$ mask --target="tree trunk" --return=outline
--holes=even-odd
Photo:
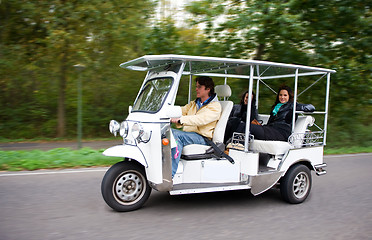
[[[262,60],[262,55],[263,57],[265,47],[265,43],[260,43],[256,50],[256,54],[255,55],[254,60]]]
[[[58,116],[57,137],[64,137],[66,133],[66,118],[65,114],[66,110],[65,103],[66,88],[67,76],[67,54],[68,44],[66,40],[63,54],[61,60],[60,71],[60,75],[58,87]]]

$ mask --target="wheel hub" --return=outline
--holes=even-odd
[[[121,200],[125,202],[131,202],[137,199],[140,195],[143,189],[143,183],[141,177],[134,173],[126,173],[121,176],[117,181],[115,187],[115,193],[117,197]]]
[[[295,177],[294,181],[293,188],[294,193],[297,198],[301,198],[302,197],[307,193],[308,189],[308,178],[306,174],[304,173],[300,173]]]

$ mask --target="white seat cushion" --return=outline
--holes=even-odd
[[[286,153],[291,147],[291,146],[288,142],[280,141],[271,141],[259,140],[255,140],[249,144],[249,150],[256,152],[269,153],[267,154],[278,155],[282,155]]]
[[[294,134],[291,136],[296,136],[291,144],[287,142],[281,141],[273,141],[257,140],[253,140],[249,145],[249,150],[256,152],[260,152],[265,153],[276,155],[282,155],[286,153],[289,149],[294,148],[300,148],[302,145],[304,134],[308,126],[312,126],[314,122],[314,118],[311,116],[299,116],[295,123]]]
[[[182,154],[185,155],[189,156],[190,155],[196,155],[205,154],[206,150],[210,148],[211,146],[196,144],[192,144],[184,146],[183,151],[182,149]]]

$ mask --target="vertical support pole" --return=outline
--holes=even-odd
[[[249,80],[248,97],[247,110],[246,121],[245,138],[244,151],[247,152],[248,152],[248,148],[250,131],[250,117],[251,113],[252,95],[253,81],[254,69],[253,65],[250,65],[250,76]]]
[[[78,144],[77,148],[80,149],[82,146],[82,102],[82,73],[85,68],[85,66],[81,64],[78,64],[74,65],[74,67],[77,71],[78,72],[77,85],[77,140]]]
[[[227,77],[225,77],[224,80],[224,85],[227,85]],[[224,101],[228,100],[227,99],[226,95],[224,98]],[[225,70],[225,74],[227,74],[227,70]]]
[[[256,66],[257,71],[257,75],[258,79],[257,77],[256,90],[256,108],[258,114],[259,99],[259,88],[260,78],[259,65]]]
[[[326,95],[325,109],[324,126],[324,130],[323,145],[326,145],[326,141],[327,127],[328,111],[329,98],[330,82],[330,73],[327,73],[327,78]]]
[[[191,97],[192,93],[192,79],[193,75],[190,75],[189,80],[189,88],[188,99],[188,103],[192,102],[191,101],[191,99],[192,95]]]
[[[77,85],[78,94],[77,109],[77,132],[78,148],[79,150],[82,146],[82,142],[81,144],[82,138],[82,83],[81,74],[79,74]]]
[[[295,124],[296,118],[295,119],[296,110],[297,97],[298,79],[298,70],[299,72],[298,67],[295,72],[295,83],[294,92],[293,109],[292,126],[292,134],[294,131]]]
[[[188,103],[192,102],[191,101],[192,89],[192,79],[193,75],[191,74],[192,70],[192,63],[190,60],[189,65],[189,69],[190,73],[189,80],[189,88],[188,99]]]

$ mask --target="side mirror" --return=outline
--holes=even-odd
[[[132,106],[129,106],[128,109],[128,113],[129,115],[132,111]]]
[[[166,116],[169,118],[178,118],[182,116],[182,110],[180,106],[169,106],[166,111]]]

